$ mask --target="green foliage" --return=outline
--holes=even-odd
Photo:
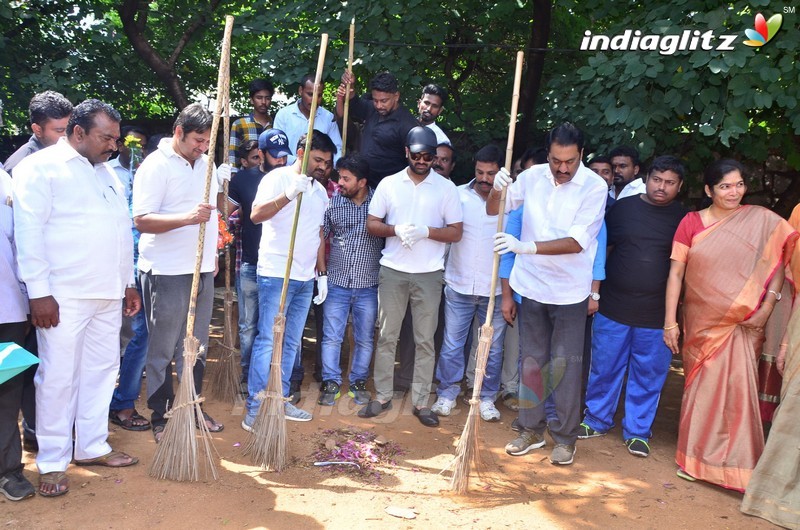
[[[619,143],[629,143],[639,148],[643,158],[666,153],[678,154],[686,159],[692,172],[697,173],[715,156],[733,156],[762,167],[769,157],[783,157],[795,171],[800,169],[800,143],[800,113],[795,111],[800,97],[799,30],[795,21],[785,19],[781,30],[774,39],[761,48],[750,48],[742,44],[745,29],[753,27],[755,14],[762,10],[768,18],[771,12],[767,1],[723,2],[688,0],[666,3],[647,2],[635,3],[595,0],[581,3],[581,10],[595,14],[602,29],[591,27],[594,34],[617,35],[628,29],[660,34],[674,34],[686,29],[712,30],[715,35],[727,34],[738,35],[732,51],[688,51],[665,56],[652,51],[621,51],[585,52],[585,63],[576,68],[576,75],[551,77],[540,121],[573,119],[586,129],[595,149],[605,150]]]

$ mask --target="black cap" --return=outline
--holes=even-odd
[[[417,126],[411,129],[407,135],[406,144],[410,152],[413,153],[427,152],[433,154],[436,152],[437,141],[436,134],[428,127]]]

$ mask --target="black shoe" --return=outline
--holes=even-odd
[[[413,410],[413,414],[418,418],[421,424],[427,427],[435,427],[439,425],[439,421],[438,416],[427,407],[419,409],[415,407]]]
[[[524,430],[520,424],[519,422],[519,418],[515,418],[512,422],[511,425],[511,429],[516,432],[523,432]]]
[[[290,389],[289,396],[291,403],[296,405],[301,399],[301,381],[290,381]]]
[[[370,399],[370,394],[366,387],[366,381],[362,379],[358,379],[355,383],[350,384],[349,387],[348,395],[353,398],[354,402],[360,405],[364,405],[368,403]]]
[[[24,476],[21,470],[17,470],[9,473],[0,478],[0,492],[7,498],[12,501],[18,501],[35,495],[35,488]]]
[[[340,396],[340,385],[331,379],[323,383],[320,395],[318,399],[318,405],[333,406],[335,402]]]
[[[376,400],[372,400],[356,414],[362,418],[371,418],[379,415],[385,411],[392,409],[392,402],[380,403],[381,402]]]

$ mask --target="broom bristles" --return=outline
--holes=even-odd
[[[283,396],[281,373],[281,363],[284,333],[285,329],[285,316],[280,313],[275,317],[273,328],[273,351],[267,386],[266,390],[257,396],[261,401],[257,415],[253,425],[253,431],[249,436],[243,451],[244,455],[250,453],[254,463],[264,469],[280,472],[285,468],[287,461],[287,436],[284,405],[286,401]]]
[[[453,473],[450,483],[450,489],[455,492],[461,494],[466,492],[469,485],[470,471],[473,464],[477,467],[482,466],[479,431],[480,422],[478,421],[480,400],[480,394],[485,373],[485,369],[493,335],[493,327],[489,324],[484,324],[480,329],[479,341],[476,353],[476,365],[473,391],[470,401],[470,407],[467,420],[456,448],[456,453],[454,459],[443,471],[453,468]]]
[[[233,293],[226,290],[224,301],[224,325],[223,342],[219,344],[221,351],[216,360],[209,378],[209,392],[216,399],[235,406],[241,404],[242,400],[240,392],[239,378],[240,364],[236,354],[235,339],[237,329],[233,322]]]
[[[203,399],[196,395],[193,369],[201,350],[199,341],[193,335],[184,339],[184,361],[180,383],[173,407],[164,415],[169,419],[149,470],[149,474],[155,478],[182,481],[199,481],[198,458],[198,445],[206,455],[206,473],[210,470],[214,480],[218,478],[216,467],[212,454],[215,450],[200,405]]]

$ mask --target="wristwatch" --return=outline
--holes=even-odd
[[[599,301],[600,299],[600,294],[597,292],[591,292],[590,294],[590,298],[595,301]]]

